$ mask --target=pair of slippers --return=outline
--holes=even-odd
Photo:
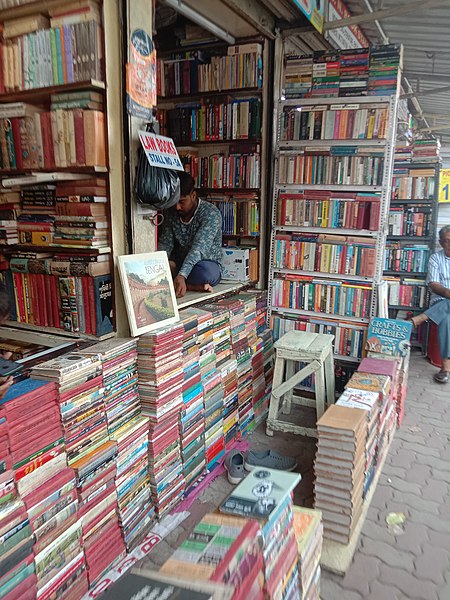
[[[297,466],[297,462],[295,458],[282,455],[272,450],[256,452],[251,450],[244,454],[236,449],[227,454],[224,463],[229,482],[234,485],[238,484],[244,479],[248,472],[256,468],[264,468],[288,471],[293,471]]]

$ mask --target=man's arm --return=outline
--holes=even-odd
[[[218,232],[222,230],[222,218],[220,213],[218,210],[209,212],[208,217],[201,225],[196,233],[193,243],[179,271],[178,275],[180,275],[186,279],[190,274],[193,268],[197,263],[208,255],[208,249],[212,247]]]
[[[175,243],[175,240],[169,216],[165,216],[165,219],[162,224],[158,233],[158,246],[157,244],[158,251],[166,251],[169,259],[173,251]]]
[[[439,271],[439,266],[438,261],[436,257],[432,255],[430,258],[428,267],[427,282],[430,290],[435,294],[444,298],[450,299],[450,289],[447,288],[440,283],[439,282],[441,278]]]

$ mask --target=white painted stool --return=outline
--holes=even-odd
[[[272,436],[274,431],[288,432],[306,436],[317,437],[317,429],[303,427],[278,418],[280,410],[286,415],[290,414],[292,404],[316,408],[317,420],[321,417],[325,410],[325,404],[330,405],[335,402],[335,378],[332,342],[335,336],[324,334],[320,334],[297,331],[290,331],[281,337],[274,345],[276,352],[276,356],[272,389],[266,429],[267,435]],[[298,397],[293,397],[293,389],[313,373],[315,374],[315,399]],[[309,363],[294,375],[296,362]]]

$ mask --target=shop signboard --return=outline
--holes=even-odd
[[[450,203],[450,169],[443,169],[440,171],[439,184],[439,203]]]
[[[325,0],[292,0],[294,4],[298,7],[316,29],[322,34],[323,29],[324,15],[324,10]]]
[[[353,25],[348,27],[344,27],[327,31],[325,37],[338,48],[343,49],[351,49],[356,48],[367,47],[371,44],[358,25]],[[326,17],[327,22],[337,21],[352,16],[345,4],[343,0],[328,0],[328,5]]]

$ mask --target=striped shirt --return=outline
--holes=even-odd
[[[446,257],[443,249],[431,255],[428,265],[427,284],[434,282],[441,284],[446,288],[450,289],[450,257]],[[431,305],[442,299],[442,296],[432,293],[431,293],[430,303]]]

